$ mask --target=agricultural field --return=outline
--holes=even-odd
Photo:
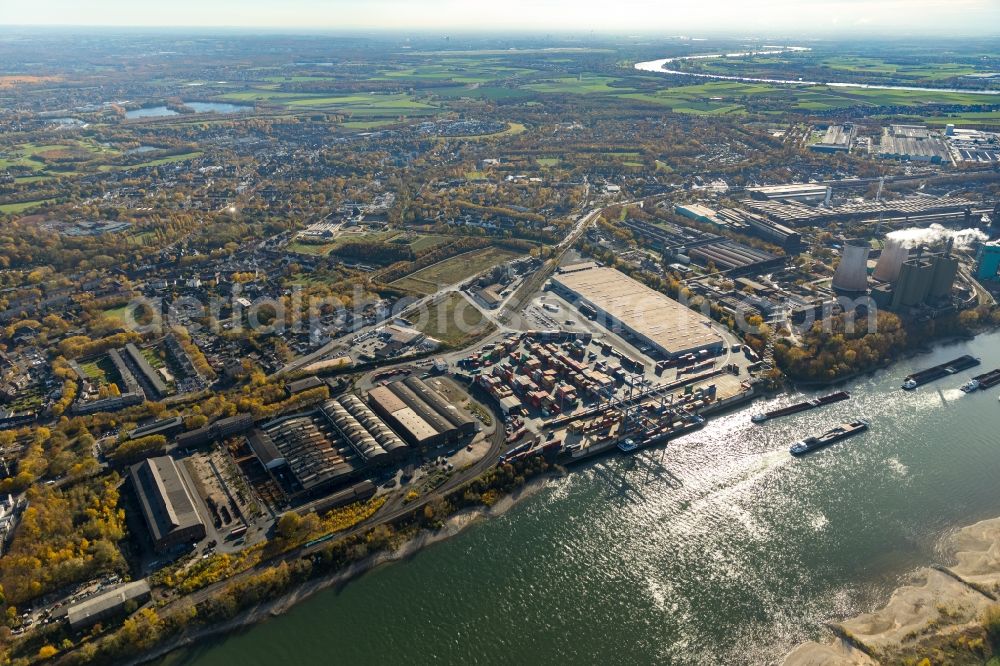
[[[613,87],[609,84],[620,82],[619,78],[593,74],[582,74],[575,77],[565,77],[545,80],[524,85],[525,89],[547,94],[614,94],[622,89]]]
[[[499,264],[520,256],[519,254],[502,248],[485,248],[453,257],[427,267],[391,283],[393,286],[424,294],[430,294],[445,286],[455,284]]]
[[[854,53],[827,53],[812,51],[763,56],[703,59],[695,61],[682,61],[677,66],[682,70],[707,74],[761,78],[802,79],[810,81],[837,81],[891,85],[910,85],[931,87],[957,81],[963,78],[993,71],[996,62],[987,56],[961,62],[930,58],[925,53],[901,53],[888,56]],[[980,81],[976,87],[990,87],[988,81]]]
[[[462,348],[476,339],[491,332],[495,327],[463,294],[451,292],[447,294],[439,303],[429,306],[414,323],[416,328],[430,337],[437,339],[450,348]]]
[[[383,117],[382,122],[386,124],[393,122],[385,118],[427,115],[435,113],[439,108],[425,102],[418,101],[410,94],[387,94],[375,92],[345,95],[327,95],[274,90],[269,86],[258,85],[250,89],[231,92],[220,95],[218,99],[222,101],[245,103],[254,102],[263,102],[285,107],[292,110],[320,110],[330,112],[342,113],[353,118],[361,118],[361,122],[374,122],[365,118]]]
[[[930,125],[945,125],[950,123],[959,126],[971,127],[982,126],[988,126],[993,127],[1000,126],[1000,111],[985,111],[981,112],[966,112],[941,116],[927,116],[923,118],[924,122]]]

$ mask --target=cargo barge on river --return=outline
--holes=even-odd
[[[756,414],[751,417],[752,423],[763,423],[769,420],[782,417],[787,416],[845,400],[850,399],[850,394],[845,391],[838,392],[778,409]]]
[[[907,376],[902,386],[904,390],[914,390],[919,387],[946,376],[952,375],[967,369],[980,365],[981,360],[970,355],[964,355],[949,362],[943,363]]]

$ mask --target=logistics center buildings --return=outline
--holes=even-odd
[[[551,279],[552,289],[555,293],[578,305],[584,311],[593,310],[597,319],[613,330],[619,330],[661,356],[671,358],[702,350],[721,351],[726,343],[707,317],[609,267],[587,262],[564,267]]]

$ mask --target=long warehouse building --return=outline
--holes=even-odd
[[[410,378],[403,381],[397,381],[372,389],[368,395],[368,402],[372,409],[411,445],[421,447],[436,446],[476,433],[476,422],[462,413],[423,381],[417,378]]]
[[[142,514],[149,529],[152,542],[157,552],[164,552],[175,546],[205,538],[206,527],[196,507],[194,499],[186,486],[175,461],[169,455],[147,459],[130,467],[130,475]]]
[[[564,267],[551,280],[553,291],[566,299],[581,305],[587,305],[597,312],[597,319],[613,330],[618,330],[646,345],[667,358],[671,358],[703,350],[721,351],[725,346],[725,341],[713,327],[709,318],[686,307],[680,303],[610,267],[594,266],[588,263]]]

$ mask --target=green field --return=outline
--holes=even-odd
[[[344,233],[325,242],[316,244],[300,241],[294,241],[287,246],[288,251],[301,254],[320,256],[328,255],[346,244],[359,242],[372,243],[387,243],[407,245],[416,253],[442,245],[450,241],[452,237],[432,234],[417,234],[395,230],[374,232],[356,233]]]
[[[540,93],[551,94],[593,94],[597,93],[606,94],[621,92],[622,88],[613,88],[610,84],[621,80],[614,77],[592,74],[584,74],[577,77],[565,77],[550,79],[524,85],[523,88]]]
[[[395,124],[399,121],[393,120],[367,120],[365,121],[346,121],[340,124],[342,127],[359,130],[364,130],[375,129],[386,126]]]
[[[290,109],[313,109],[347,114],[353,118],[382,117],[384,125],[392,122],[384,118],[417,115],[428,115],[439,108],[424,102],[416,101],[412,95],[402,93],[398,94],[368,93],[341,95],[330,95],[272,90],[267,86],[259,85],[249,90],[243,90],[226,93],[220,96],[222,100],[234,102],[264,102],[284,106]],[[371,125],[375,120],[355,120],[366,124],[361,129],[367,129],[379,125]]]
[[[450,236],[432,235],[424,235],[422,234],[412,239],[408,239],[408,244],[414,252],[420,252],[440,246],[452,240]]]
[[[15,214],[23,212],[30,209],[54,202],[56,199],[45,199],[34,201],[4,204],[0,205],[0,214]]]
[[[418,293],[429,294],[442,287],[458,283],[491,267],[520,256],[519,254],[502,248],[487,248],[456,256],[415,272],[391,283],[391,285]]]
[[[924,121],[928,124],[937,125],[944,125],[952,123],[959,127],[968,126],[972,127],[979,126],[983,126],[1000,127],[1000,111],[985,111],[983,112],[967,112],[943,116],[930,116],[924,117]]]
[[[430,305],[418,315],[410,317],[420,331],[452,348],[462,348],[476,339],[493,331],[495,327],[480,311],[461,294],[452,292],[448,294],[438,303]]]
[[[98,158],[118,156],[120,152],[111,147],[102,145],[90,140],[69,140],[58,143],[46,144],[24,143],[0,150],[0,170],[5,170],[12,167],[32,169],[36,178],[44,175],[46,169],[60,164],[59,174],[66,173],[63,168],[78,163],[86,163]],[[38,182],[25,180],[18,182]]]
[[[324,243],[318,244],[293,241],[286,247],[289,252],[307,255],[324,256],[328,254],[335,247],[335,243]]]
[[[99,358],[91,362],[80,363],[80,368],[91,382],[96,386],[104,386],[120,380],[110,359],[106,355]]]

